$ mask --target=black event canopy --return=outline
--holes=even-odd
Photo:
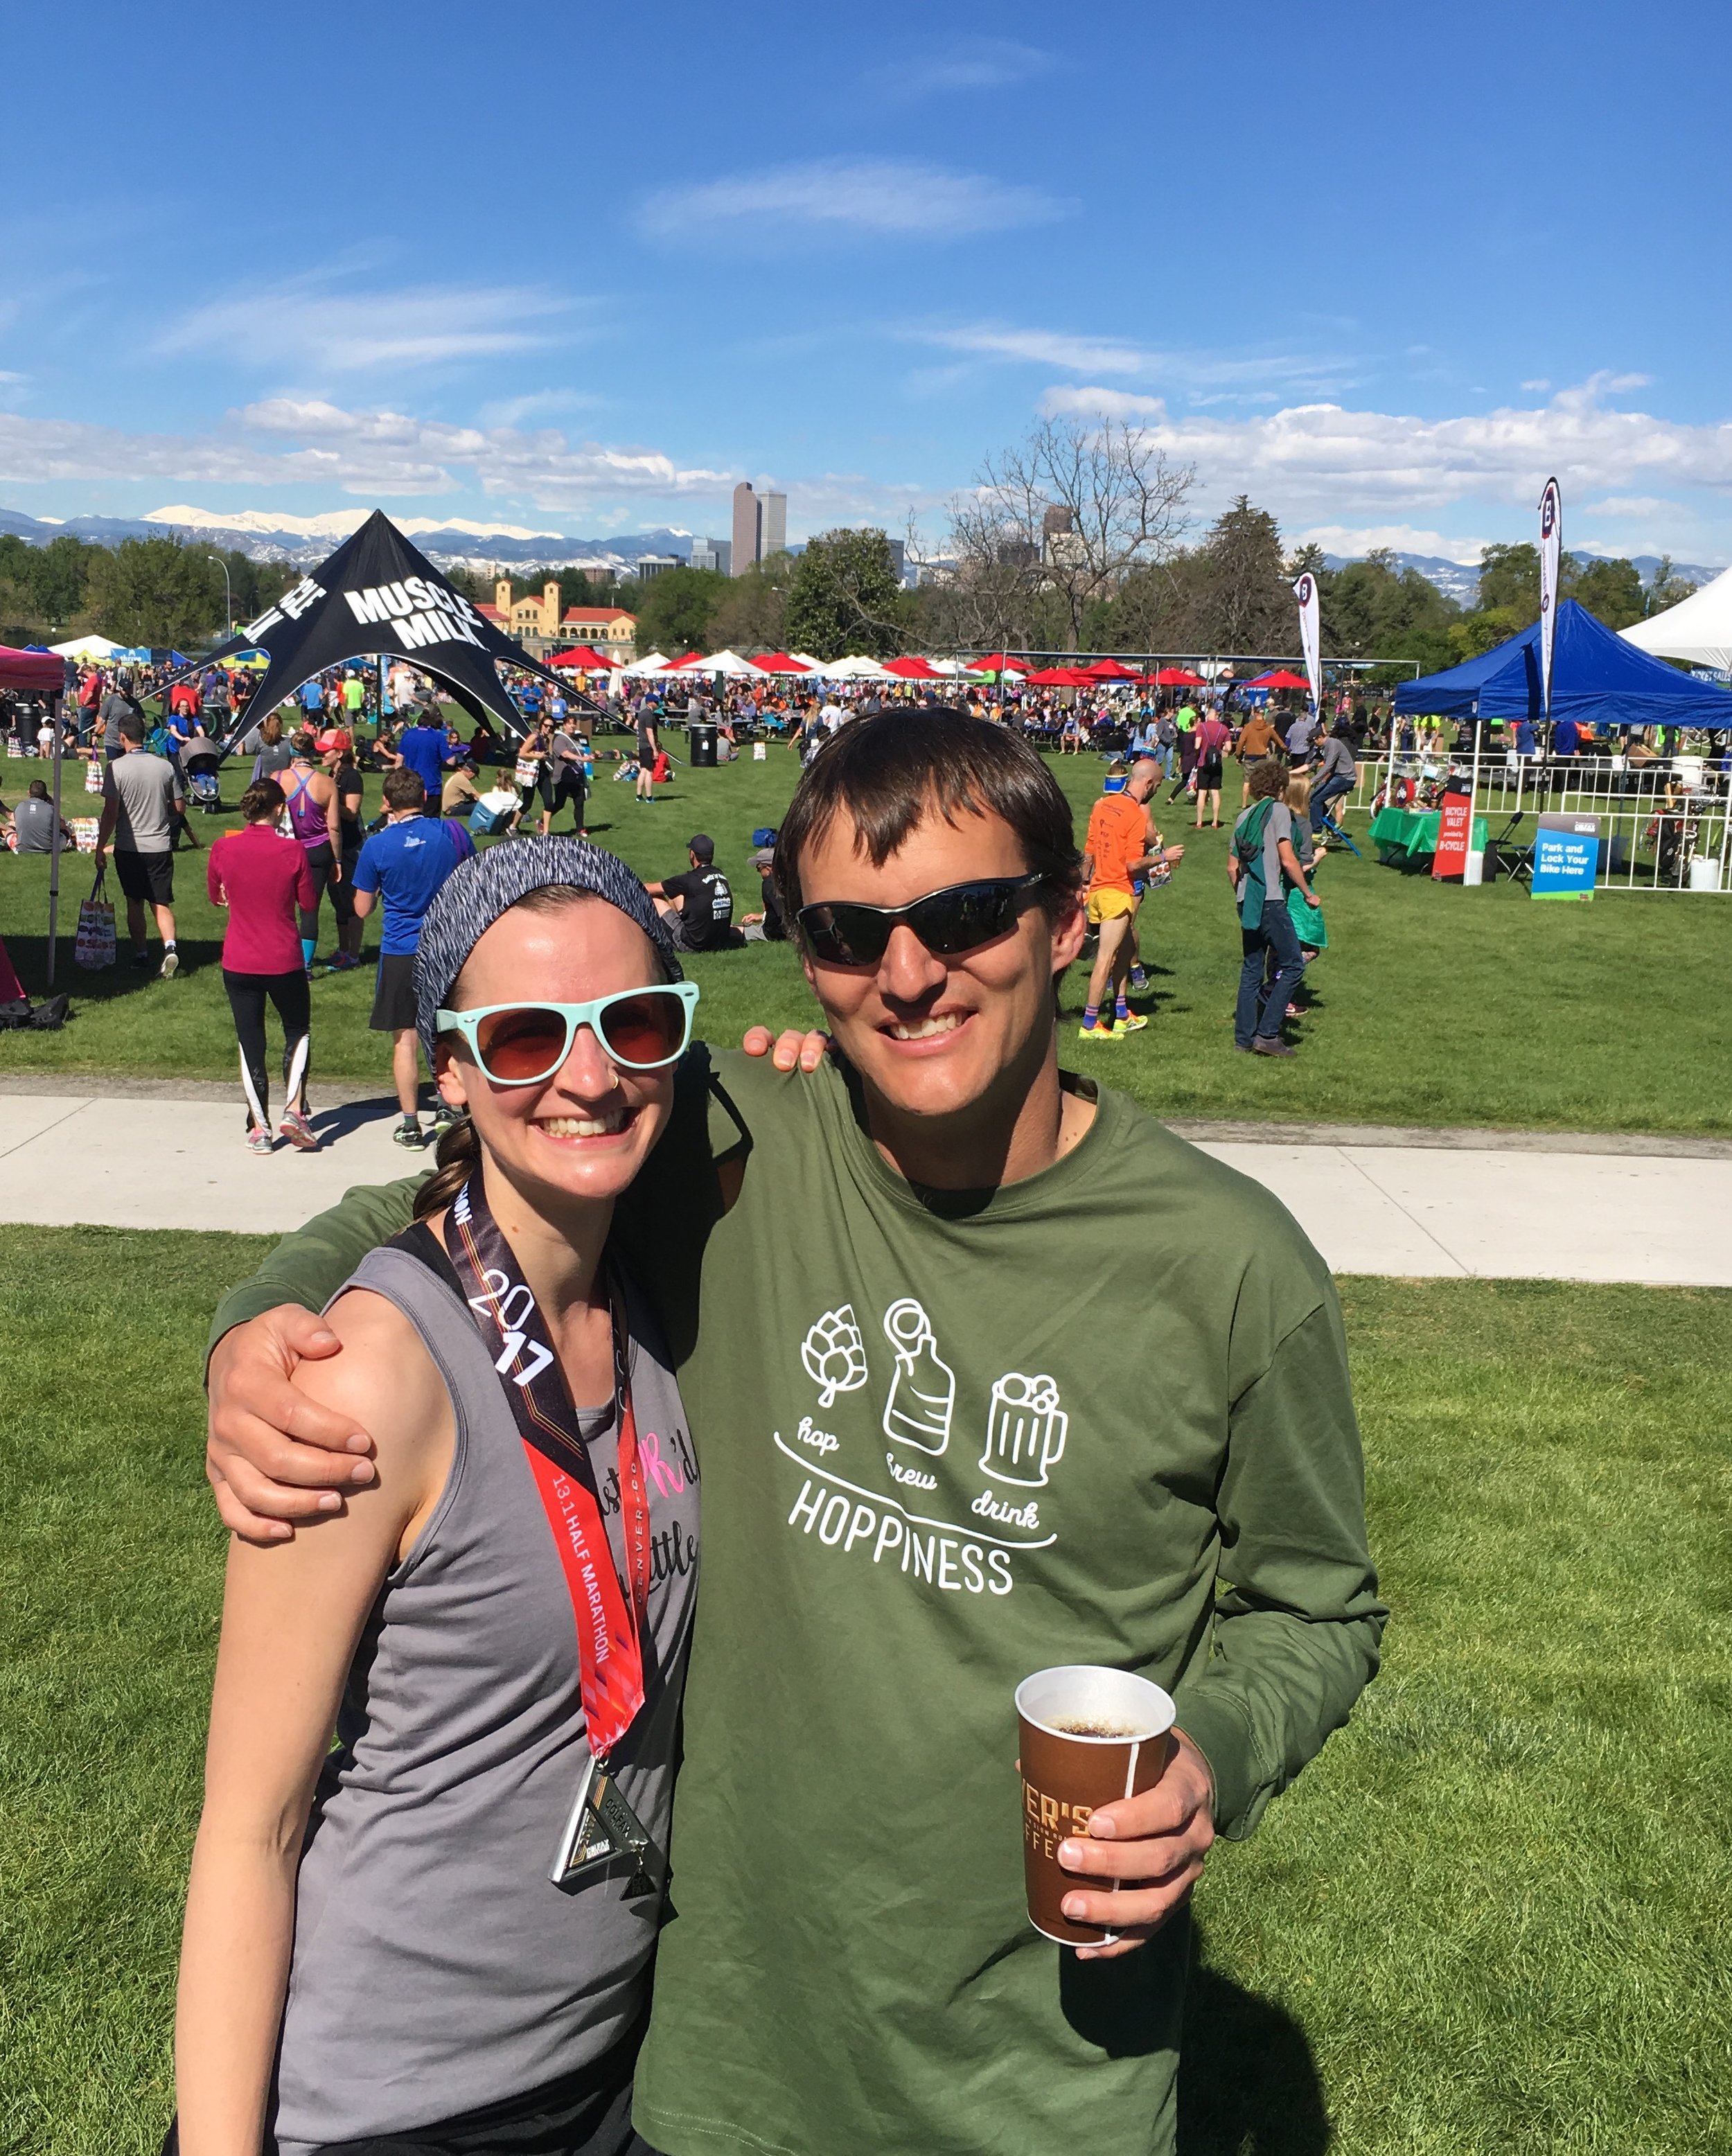
[[[472,716],[491,712],[516,737],[523,733],[520,715],[498,675],[500,662],[517,667],[563,689],[566,685],[479,613],[385,516],[378,511],[317,569],[283,594],[273,606],[175,680],[244,650],[263,649],[271,662],[249,700],[245,732],[316,675],[347,661],[381,654],[402,658],[443,682]]]

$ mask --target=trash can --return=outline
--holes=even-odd
[[[1689,889],[1699,891],[1718,891],[1720,888],[1720,863],[1714,856],[1698,854],[1693,856],[1689,864]]]
[[[688,727],[688,762],[691,767],[717,767],[718,731],[714,724],[693,724]]]

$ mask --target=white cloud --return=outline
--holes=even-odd
[[[1612,495],[1580,505],[1580,515],[1616,518],[1646,518],[1668,514],[1682,520],[1687,513],[1678,503],[1653,495]]]
[[[701,467],[683,467],[659,450],[609,447],[593,442],[573,445],[554,429],[528,432],[509,427],[471,428],[389,412],[351,411],[321,402],[272,399],[249,406],[239,416],[242,424],[257,432],[330,445],[365,473],[380,456],[440,471],[450,487],[450,466],[467,468],[487,494],[526,494],[543,509],[578,506],[598,494],[712,495],[732,484],[733,474]]]
[[[575,390],[548,390],[491,402],[481,408],[480,417],[488,425],[517,426],[526,418],[538,415],[594,408],[602,400]]]
[[[965,95],[1013,86],[1049,72],[1057,64],[1054,55],[1036,48],[1005,39],[980,38],[956,40],[920,55],[887,64],[872,71],[867,80],[877,92],[895,99],[910,100],[933,95]]]
[[[1621,393],[1650,386],[1653,377],[1642,373],[1600,370],[1591,375],[1585,382],[1557,391],[1552,401],[1559,408],[1572,410],[1593,408],[1606,394]]]
[[[573,300],[537,286],[429,286],[379,291],[306,277],[256,289],[239,289],[193,309],[165,327],[153,346],[161,355],[213,352],[256,365],[265,358],[279,373],[293,367],[320,374],[360,372],[385,367],[404,368],[496,357],[544,348],[575,334]]]
[[[342,483],[337,459],[307,451],[288,454],[262,452],[238,438],[136,434],[95,424],[0,413],[0,483],[31,484],[74,481],[125,481],[161,479],[210,485],[268,485]]]
[[[944,349],[994,359],[1060,367],[1077,372],[1145,375],[1159,370],[1162,357],[1121,339],[1085,337],[1068,332],[1010,326],[987,322],[949,328],[909,331],[910,338]]]
[[[1153,381],[1185,391],[1193,403],[1277,401],[1277,393],[1324,395],[1354,386],[1364,362],[1338,356],[1154,349],[1123,339],[984,321],[958,325],[911,327],[900,332],[907,340],[995,362],[1055,367],[1076,373],[1123,377]]]
[[[488,495],[526,497],[539,510],[587,511],[599,502],[634,496],[720,495],[738,475],[729,472],[682,465],[657,449],[569,441],[558,430],[467,427],[386,411],[352,411],[321,401],[279,398],[258,403],[232,415],[223,430],[201,437],[132,434],[70,421],[27,418],[0,412],[0,482],[39,484],[59,481],[169,480],[185,484],[248,487],[321,486],[332,492],[388,496],[447,494],[470,485]]]
[[[1093,418],[1148,424],[1167,415],[1165,401],[1158,396],[1094,386],[1070,388],[1060,386],[1050,389],[1041,398],[1039,409],[1045,417]]]
[[[1532,393],[1545,393],[1552,389],[1552,382],[1549,378],[1538,377],[1522,381],[1519,386],[1522,391]]]
[[[657,239],[712,238],[729,229],[751,236],[807,229],[910,239],[943,239],[1052,222],[1069,208],[1036,189],[921,162],[878,158],[834,158],[773,167],[688,187],[662,189],[648,197],[639,209],[640,228]]]
[[[1732,488],[1732,424],[1692,425],[1607,408],[1596,400],[1623,377],[1605,377],[1560,393],[1545,406],[1435,419],[1317,403],[1288,407],[1266,416],[1236,420],[1195,415],[1149,424],[1150,436],[1173,457],[1197,465],[1206,489],[1250,491],[1287,517],[1436,508],[1469,499],[1531,507],[1547,475],[1558,475],[1566,497],[1622,488],[1644,476],[1678,485]]]
[[[1359,559],[1375,550],[1385,549],[1447,559],[1462,566],[1477,568],[1487,541],[1452,536],[1405,524],[1387,524],[1365,527],[1330,525],[1314,526],[1287,535],[1289,546],[1316,543],[1329,554]]]

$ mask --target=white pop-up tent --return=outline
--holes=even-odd
[[[109,659],[123,648],[114,640],[98,634],[90,634],[49,648],[54,654],[63,657],[101,662]]]
[[[880,661],[862,654],[851,654],[824,665],[821,670],[825,677],[833,680],[875,680],[892,679]]]
[[[691,660],[680,665],[668,668],[666,671],[697,675],[759,676],[761,670],[747,660],[731,649],[724,649],[715,654]]]
[[[1732,670],[1732,568],[1677,604],[1619,633],[1624,639],[1649,654],[1724,670]]]
[[[662,672],[669,667],[669,662],[666,656],[658,651],[652,651],[641,658],[619,670],[623,677],[643,678]]]

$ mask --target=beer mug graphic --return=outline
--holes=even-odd
[[[1069,1417],[1060,1407],[1057,1385],[1051,1376],[1007,1373],[993,1382],[984,1449],[979,1464],[983,1473],[1002,1482],[1036,1487],[1047,1484],[1047,1469],[1062,1457]]]

